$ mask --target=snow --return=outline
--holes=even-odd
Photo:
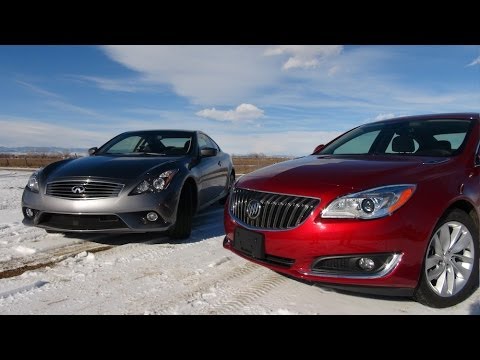
[[[311,285],[288,278],[239,257],[223,248],[223,208],[219,205],[214,205],[195,217],[191,238],[180,242],[174,242],[163,234],[91,234],[47,234],[44,230],[23,226],[20,205],[22,191],[31,172],[15,170],[0,170],[0,314],[255,314],[278,315],[317,314],[480,314],[480,289],[460,305],[445,309],[431,309],[408,299],[373,296],[331,290],[317,285]]]

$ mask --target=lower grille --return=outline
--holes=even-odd
[[[59,229],[68,230],[103,230],[129,228],[120,218],[115,215],[73,215],[65,214],[43,213],[39,220],[38,225],[43,225]]]
[[[252,228],[261,229],[283,230],[292,229],[303,223],[320,202],[319,199],[289,195],[265,192],[236,188],[230,198],[230,212],[235,219]]]
[[[262,261],[275,265],[285,267],[290,267],[294,264],[295,260],[293,259],[286,258],[274,256],[272,255],[266,255],[264,260]]]

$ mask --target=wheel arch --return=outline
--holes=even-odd
[[[443,217],[447,215],[450,212],[455,209],[458,209],[463,211],[468,214],[468,215],[472,220],[475,225],[478,234],[479,228],[479,216],[475,206],[473,204],[466,200],[462,199],[460,199],[451,204],[450,205],[445,211],[442,216]]]
[[[193,178],[194,177],[187,177],[183,184],[182,189],[186,186],[191,186],[192,188],[192,205],[193,203],[192,210],[194,214],[197,211],[198,207],[198,188],[196,182]]]

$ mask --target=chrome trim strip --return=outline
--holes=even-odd
[[[393,271],[397,267],[401,260],[403,255],[402,253],[395,253],[390,261],[386,264],[384,268],[378,272],[369,275],[361,274],[354,274],[350,273],[340,274],[333,274],[323,273],[311,271],[298,271],[304,275],[321,277],[334,278],[360,279],[375,279],[383,277],[387,275]],[[321,259],[339,258],[348,257],[352,257],[352,255],[348,255],[344,256],[333,256],[321,257]]]

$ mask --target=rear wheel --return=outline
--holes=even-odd
[[[176,220],[175,224],[170,228],[169,234],[171,238],[178,239],[184,239],[189,237],[191,233],[193,214],[192,188],[190,185],[186,185],[182,190],[179,201],[177,209],[177,213]]]
[[[419,285],[415,294],[415,299],[421,303],[431,307],[442,308],[452,306],[461,302],[471,295],[478,286],[479,282],[479,259],[478,230],[471,218],[463,211],[456,209],[446,215],[438,224],[429,243],[424,259]]]

